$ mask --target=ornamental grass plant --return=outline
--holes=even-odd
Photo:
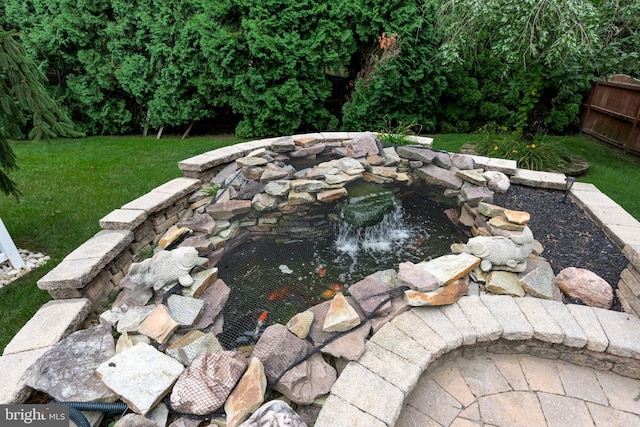
[[[489,157],[508,159],[516,161],[519,168],[542,171],[561,171],[571,161],[569,152],[555,141],[544,135],[524,138],[521,132],[517,131],[510,132],[505,126],[500,126],[492,123],[484,126],[476,132],[481,137],[475,145],[475,149],[479,154]]]

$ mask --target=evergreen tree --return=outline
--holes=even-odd
[[[73,128],[72,124],[63,111],[49,95],[44,88],[45,76],[38,70],[33,61],[28,58],[24,49],[16,39],[16,30],[5,31],[3,27],[4,17],[0,17],[0,190],[7,195],[13,195],[17,197],[21,194],[15,182],[9,178],[8,173],[17,168],[16,159],[7,139],[12,138],[24,138],[23,131],[29,118],[31,130],[27,133],[29,138],[38,141],[44,136],[46,138],[60,136],[80,136]]]

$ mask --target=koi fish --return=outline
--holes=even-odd
[[[326,275],[326,271],[324,267],[319,267],[321,268],[318,268],[317,272],[319,276],[320,277],[324,277]]]
[[[261,333],[261,330],[265,323],[268,315],[268,311],[263,311],[258,320],[256,326],[253,336],[256,340]]]
[[[332,289],[326,289],[325,291],[320,294],[320,298],[324,300],[328,300],[332,299],[335,294],[335,291]]]
[[[343,290],[344,289],[344,285],[339,283],[333,283],[330,288],[335,292],[338,292]]]
[[[292,293],[297,293],[297,288],[293,286],[286,286],[273,291],[269,296],[269,300],[272,301],[279,301],[284,299],[288,295]]]
[[[410,249],[413,250],[414,250],[421,246],[425,243],[427,239],[424,236],[419,238],[412,244]]]
[[[243,344],[250,343],[256,323],[260,319],[262,311],[260,310],[254,310],[248,313],[247,313],[231,324],[226,326],[223,332],[217,335],[218,340],[225,350],[231,350]]]

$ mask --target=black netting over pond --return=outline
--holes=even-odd
[[[223,312],[225,323],[224,332],[219,337],[226,349],[253,344],[260,333],[260,324],[286,323],[293,315],[321,302],[329,300],[338,292],[349,295],[349,287],[375,272],[390,269],[397,270],[400,262],[409,261],[416,263],[449,253],[451,244],[467,240],[452,225],[443,211],[448,207],[428,197],[424,189],[419,186],[397,188],[385,188],[364,183],[366,188],[350,188],[351,200],[366,201],[357,207],[345,206],[349,201],[336,205],[328,215],[306,215],[286,228],[287,234],[280,229],[277,237],[266,237],[246,243],[226,253],[218,263],[219,277],[232,289]],[[382,208],[379,221],[373,225],[359,226],[346,222],[344,216],[361,216],[357,209]],[[366,207],[372,200],[374,205]]]

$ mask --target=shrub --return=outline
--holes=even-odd
[[[500,126],[493,123],[484,126],[476,132],[482,136],[475,146],[475,150],[480,154],[489,157],[503,158],[516,161],[519,168],[535,170],[556,171],[561,170],[568,162],[568,154],[562,147],[542,136],[537,136],[530,139],[523,138],[520,132],[510,132],[506,126]]]

